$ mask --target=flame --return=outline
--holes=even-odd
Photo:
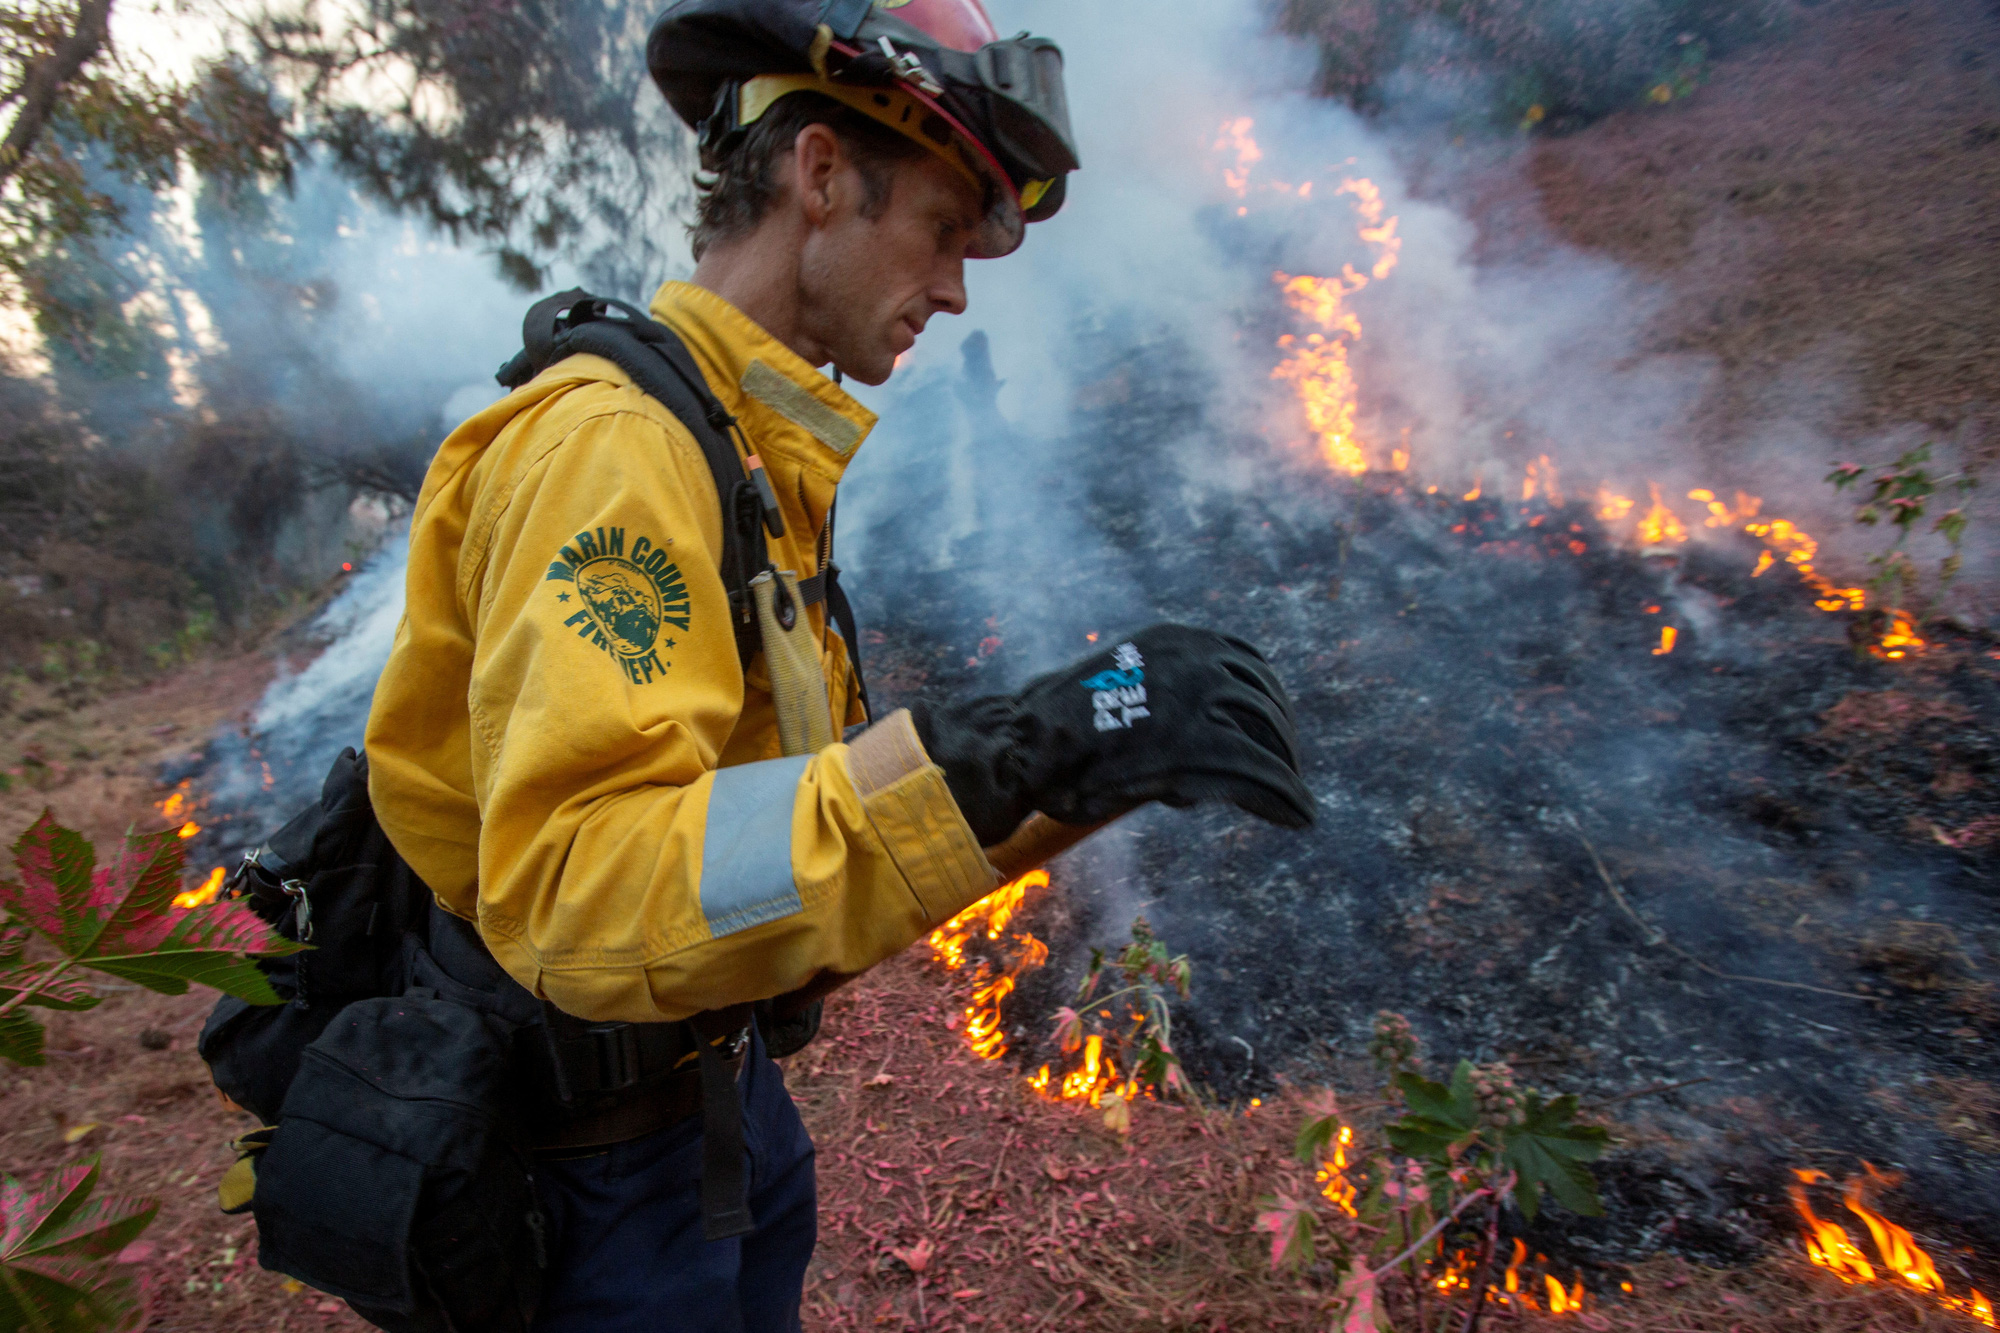
[[[1865,589],[1837,587],[1815,570],[1813,563],[1818,551],[1818,543],[1803,530],[1785,519],[1749,521],[1743,525],[1743,531],[1758,538],[1768,548],[1762,555],[1773,555],[1794,566],[1802,580],[1820,594],[1814,605],[1823,611],[1862,610],[1866,604]],[[1760,574],[1775,562],[1761,557],[1754,574]],[[1755,497],[1740,497],[1756,504]]]
[[[1518,1236],[1514,1241],[1513,1255],[1505,1272],[1503,1280],[1504,1290],[1511,1295],[1520,1295],[1519,1265],[1523,1262],[1527,1253],[1525,1244]]]
[[[1675,648],[1678,632],[1674,626],[1662,626],[1660,644],[1652,650],[1652,655],[1659,656],[1671,654]]]
[[[164,817],[170,820],[177,818],[188,809],[188,801],[185,792],[177,789],[156,806]]]
[[[190,909],[207,905],[217,900],[226,876],[226,869],[222,866],[215,866],[200,887],[177,894],[172,901],[173,908]]]
[[[1634,508],[1634,501],[1628,497],[1612,492],[1607,484],[1599,487],[1597,515],[1601,521],[1612,522],[1624,518]]]
[[[1223,176],[1225,184],[1232,193],[1240,198],[1247,194],[1250,170],[1264,155],[1250,133],[1255,121],[1248,116],[1224,121],[1218,138],[1214,145],[1214,151],[1234,153],[1235,165],[1224,170]]]
[[[1662,502],[1658,485],[1650,483],[1651,508],[1638,525],[1637,536],[1642,545],[1655,547],[1670,543],[1685,543],[1688,539],[1688,533],[1684,523]]]
[[[1846,1283],[1897,1282],[1928,1295],[1945,1307],[1993,1328],[1996,1320],[1990,1301],[1975,1288],[1965,1299],[1949,1295],[1932,1259],[1909,1232],[1872,1208],[1866,1196],[1872,1188],[1897,1185],[1900,1178],[1880,1172],[1864,1161],[1864,1176],[1850,1178],[1842,1190],[1843,1203],[1866,1227],[1881,1261],[1881,1272],[1869,1262],[1842,1225],[1816,1216],[1804,1187],[1829,1182],[1825,1172],[1794,1169],[1796,1180],[1789,1190],[1806,1230],[1802,1238],[1807,1257],[1815,1265],[1829,1270]]]
[[[1461,497],[1464,502],[1471,502],[1480,499],[1482,495],[1483,480],[1476,477],[1471,489]]]
[[[1370,283],[1388,277],[1398,262],[1401,244],[1395,216],[1386,218],[1380,190],[1372,181],[1363,178],[1343,180],[1336,193],[1354,196],[1360,238],[1375,251],[1374,261],[1365,274],[1349,263],[1335,276],[1272,274],[1290,308],[1315,328],[1301,335],[1282,335],[1276,346],[1287,355],[1271,372],[1272,379],[1291,383],[1324,462],[1336,472],[1356,476],[1371,467],[1357,435],[1357,386],[1349,361],[1350,347],[1362,337],[1362,326],[1345,301]],[[1407,467],[1407,451],[1393,451],[1391,458],[1395,471]],[[1236,190],[1236,175],[1225,171],[1225,182]]]
[[[1545,453],[1528,464],[1523,483],[1522,501],[1533,500],[1538,492],[1542,494],[1549,506],[1559,508],[1564,504],[1564,496],[1560,488],[1558,470]]]
[[[1557,1315],[1582,1311],[1584,1290],[1580,1276],[1572,1288],[1567,1291],[1555,1276],[1545,1274],[1545,1283],[1548,1295],[1549,1313]]]
[[[1391,470],[1400,472],[1408,469],[1410,456],[1407,450],[1398,448],[1391,451]]]
[[[1316,1182],[1320,1184],[1322,1194],[1341,1212],[1352,1218],[1359,1218],[1355,1203],[1358,1191],[1355,1185],[1345,1174],[1349,1165],[1348,1150],[1353,1144],[1353,1128],[1343,1125],[1336,1136],[1332,1160],[1321,1165],[1316,1175]]]
[[[1005,973],[989,978],[985,961],[979,963],[981,978],[964,1011],[964,1038],[970,1050],[981,1059],[996,1060],[1008,1050],[1003,1021],[1003,1002],[1013,993],[1020,973],[1044,965],[1049,954],[1046,945],[1029,932],[1014,935],[1015,957]],[[953,972],[964,967],[966,945],[982,930],[989,942],[998,940],[1018,913],[1028,889],[1047,887],[1050,875],[1044,870],[1034,870],[1002,886],[965,909],[932,932],[927,941],[934,960]]]
[[[1927,645],[1918,633],[1911,617],[1900,609],[1890,613],[1891,627],[1883,633],[1879,641],[1871,650],[1876,656],[1892,660],[1899,660],[1912,653],[1921,653]]]
[[[201,825],[195,821],[189,820],[176,830],[176,836],[182,840],[191,839],[201,833]]]

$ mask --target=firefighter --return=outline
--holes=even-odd
[[[883,382],[933,317],[965,310],[964,260],[1005,256],[1061,204],[1074,157],[1055,46],[1035,37],[1000,40],[975,0],[681,0],[652,30],[647,53],[655,81],[700,139],[693,277],[661,287],[650,311],[684,341],[776,497],[768,554],[797,602],[815,676],[805,696],[782,682],[770,641],[745,669],[734,638],[718,489],[689,428],[609,360],[581,354],[560,361],[457,429],[439,449],[412,517],[406,610],[367,725],[370,796],[388,837],[477,947],[617,1066],[586,1114],[537,1133],[535,1180],[547,1222],[548,1276],[534,1327],[541,1333],[794,1328],[815,1232],[814,1150],[755,1026],[699,1020],[868,970],[996,887],[989,848],[1035,811],[1086,824],[1149,801],[1226,800],[1284,826],[1310,822],[1289,706],[1273,672],[1248,644],[1203,630],[1159,625],[1011,694],[867,721],[848,645],[806,590],[826,570],[835,487],[875,420],[837,381]],[[740,1168],[707,1157],[692,1041],[733,1054],[749,1214],[722,1240],[703,1211],[703,1174]]]

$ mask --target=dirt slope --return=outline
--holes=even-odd
[[[1482,181],[1473,206],[1490,254],[1520,242],[1526,217],[1544,217],[1561,237],[1665,281],[1673,300],[1653,339],[1654,350],[1712,354],[1725,372],[1725,389],[1710,402],[1701,433],[1726,441],[1753,431],[1775,414],[1803,414],[1823,429],[1847,436],[1917,422],[1990,455],[2000,450],[2000,99],[2000,7],[1965,0],[1828,0],[1802,9],[1789,39],[1730,58],[1684,102],[1623,111],[1577,134],[1537,140],[1523,173],[1513,164]]]

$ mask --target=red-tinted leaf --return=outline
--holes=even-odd
[[[0,881],[0,906],[12,919],[47,937],[71,956],[80,951],[88,937],[84,932],[95,857],[91,844],[80,835],[57,825],[48,809],[14,844],[13,851],[22,882]]]
[[[86,981],[72,973],[63,975],[37,988],[38,981],[52,969],[53,963],[40,963],[0,970],[0,1003],[5,1003],[24,990],[34,991],[22,1004],[71,1011],[86,1010],[101,1002],[101,998],[91,992]]]
[[[89,1198],[99,1173],[95,1157],[61,1170],[35,1186],[0,1176],[0,1267],[7,1281],[0,1283],[0,1327],[42,1327],[54,1329],[137,1329],[143,1321],[144,1309],[136,1300],[135,1283],[104,1260],[129,1244],[153,1221],[158,1201],[117,1196]],[[28,1302],[30,1311],[8,1306],[20,1299]]]
[[[280,1002],[253,960],[296,952],[300,946],[281,937],[239,902],[219,902],[188,910],[173,907],[185,865],[180,840],[170,832],[129,838],[113,864],[93,871],[95,857],[87,840],[55,824],[47,811],[14,846],[21,881],[0,883],[0,909],[45,936],[79,963],[167,994],[184,994],[190,982],[208,985],[257,1004]]]
[[[0,1262],[29,1249],[38,1231],[60,1226],[79,1209],[96,1183],[100,1160],[95,1157],[69,1165],[34,1187],[10,1176],[0,1177]]]

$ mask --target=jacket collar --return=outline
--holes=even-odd
[[[669,282],[661,287],[650,304],[653,316],[672,327],[689,347],[714,393],[741,422],[746,436],[760,455],[772,455],[836,482],[878,418],[722,297],[686,282]]]

